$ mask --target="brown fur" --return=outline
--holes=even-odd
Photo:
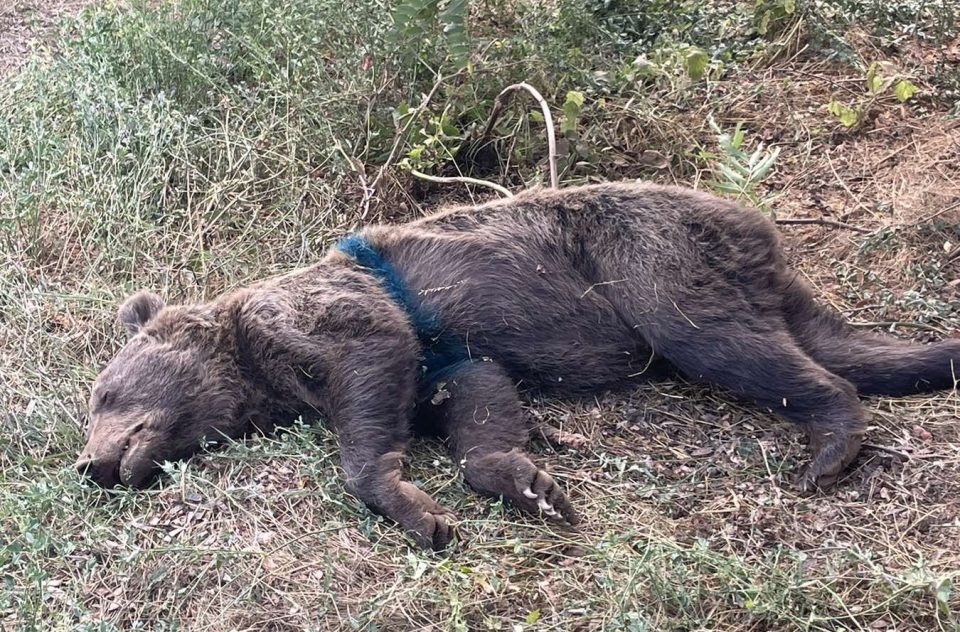
[[[958,339],[922,346],[856,332],[831,311],[814,304],[812,292],[783,261],[776,228],[759,213],[693,190],[659,186],[612,184],[558,190],[537,190],[476,208],[456,208],[405,225],[368,227],[362,234],[396,270],[422,310],[434,314],[466,358],[444,380],[442,397],[418,396],[419,359],[424,349],[408,315],[372,272],[335,249],[316,265],[256,284],[202,305],[165,308],[156,296],[141,293],[128,300],[119,312],[131,339],[97,379],[92,395],[90,437],[78,464],[102,484],[146,484],[159,462],[189,456],[205,438],[238,437],[251,430],[319,412],[338,432],[348,487],[369,505],[413,532],[422,546],[442,547],[450,540],[450,512],[401,477],[401,458],[416,419],[431,419],[447,437],[468,483],[480,492],[503,496],[525,509],[574,523],[578,517],[558,485],[523,451],[528,437],[516,389],[579,395],[626,387],[675,369],[691,379],[715,383],[799,423],[809,435],[813,456],[801,484],[830,484],[856,456],[868,417],[857,392],[899,394],[951,387],[960,356]]]

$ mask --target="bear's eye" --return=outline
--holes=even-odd
[[[115,399],[115,391],[105,388],[101,388],[96,391],[94,395],[94,408],[98,410],[111,405]]]

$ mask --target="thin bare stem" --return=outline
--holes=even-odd
[[[555,130],[549,105],[539,91],[531,85],[525,82],[509,85],[501,91],[496,98],[488,121],[482,135],[483,140],[488,138],[497,120],[514,92],[524,90],[531,94],[541,107],[548,138],[548,156],[551,186],[553,188],[559,188],[559,178],[557,164],[557,155]]]
[[[410,171],[411,175],[431,182],[442,183],[460,183],[469,184],[491,188],[499,192],[505,197],[513,197],[513,193],[501,185],[493,182],[464,176],[455,176],[445,177],[428,175],[412,168]]]
[[[853,327],[866,328],[885,328],[900,327],[913,328],[937,333],[943,335],[948,333],[942,329],[928,324],[908,321],[874,321],[870,322],[856,321],[849,321],[849,325]]]
[[[872,232],[871,230],[835,220],[815,218],[785,218],[781,219],[776,219],[775,223],[782,225],[823,225],[850,230],[861,233],[868,233]]]
[[[385,175],[387,169],[392,165],[397,153],[412,125],[418,121],[419,117],[425,110],[445,79],[438,73],[436,80],[432,88],[420,104],[409,117],[406,124],[396,134],[388,157],[378,170],[377,174],[368,186],[364,186],[364,194],[362,202],[361,220],[367,217],[371,201],[376,193],[377,186]]]

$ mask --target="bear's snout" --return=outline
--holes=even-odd
[[[122,483],[134,487],[142,486],[157,467],[151,459],[146,458],[145,442],[138,436],[143,426],[141,422],[119,432],[110,432],[108,424],[99,424],[91,435],[75,465],[79,474],[87,476],[97,484],[105,488],[112,488]]]
[[[82,454],[75,463],[75,467],[80,475],[86,476],[102,487],[109,488],[115,487],[120,481],[119,472],[120,458],[110,459],[87,454]]]

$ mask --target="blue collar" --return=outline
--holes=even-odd
[[[389,295],[407,315],[424,350],[421,366],[421,385],[431,386],[438,381],[444,379],[472,361],[466,348],[457,336],[444,332],[438,317],[424,308],[407,286],[403,279],[391,263],[370,242],[367,238],[357,233],[350,233],[336,243],[335,248],[353,260],[378,280]]]
[[[339,240],[335,246],[337,250],[350,257],[377,279],[397,305],[401,307],[410,319],[420,338],[438,333],[436,318],[424,312],[423,308],[409,290],[404,281],[393,266],[370,242],[366,237],[356,233],[352,233]]]

